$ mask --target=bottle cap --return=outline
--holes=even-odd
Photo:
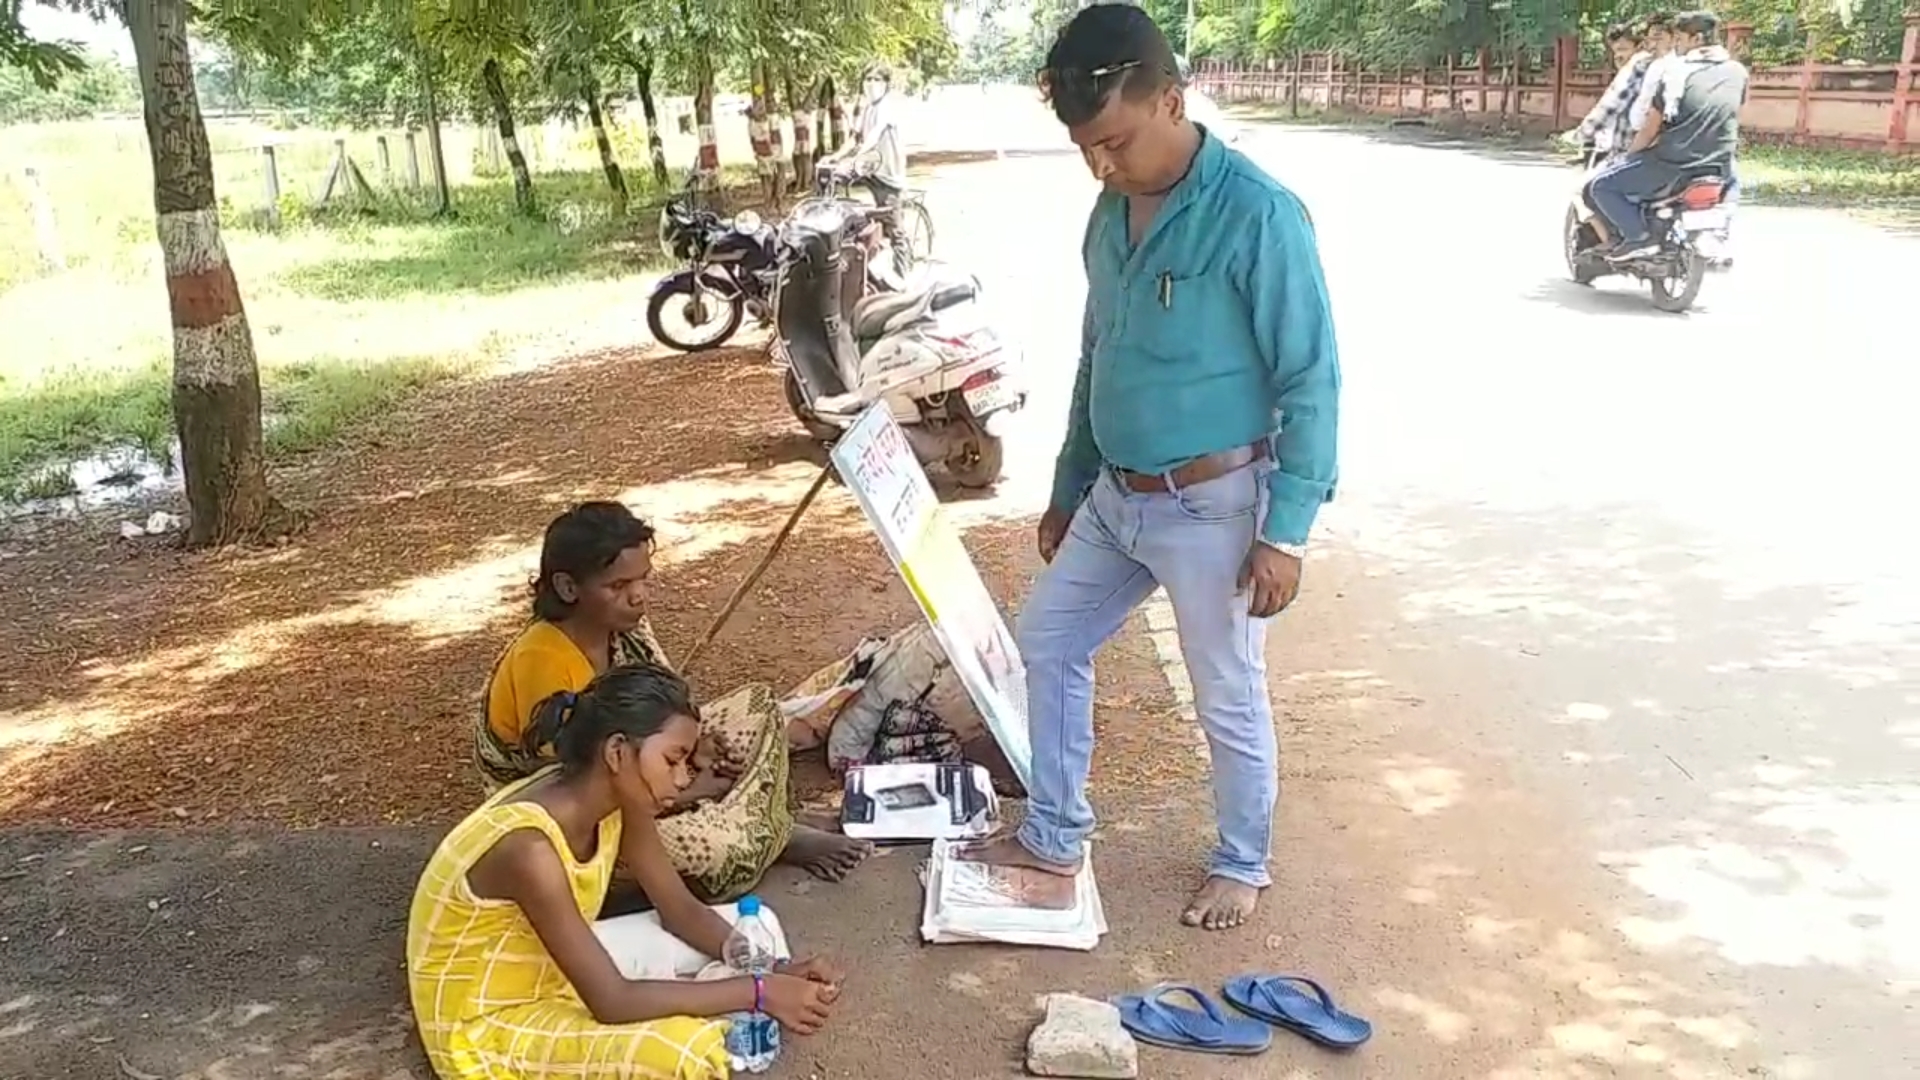
[[[761,901],[756,895],[748,894],[740,898],[737,902],[737,911],[740,917],[758,916],[761,912]]]

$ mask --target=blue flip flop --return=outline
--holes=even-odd
[[[1235,1008],[1264,1022],[1299,1035],[1326,1048],[1346,1050],[1360,1046],[1371,1037],[1372,1029],[1369,1021],[1339,1009],[1325,988],[1308,977],[1290,975],[1242,975],[1229,980],[1224,987],[1224,998]]]
[[[1253,1020],[1227,1013],[1210,997],[1194,986],[1181,984],[1162,984],[1141,995],[1122,995],[1111,1000],[1120,1013],[1123,1027],[1140,1042],[1171,1049],[1222,1055],[1255,1055],[1268,1049],[1272,1041],[1272,1029]],[[1172,996],[1185,996],[1198,1005],[1197,1009],[1167,1001]]]

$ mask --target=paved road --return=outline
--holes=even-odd
[[[1416,759],[1356,748],[1342,766],[1385,789],[1461,877],[1510,858],[1530,864],[1497,895],[1459,895],[1464,936],[1486,917],[1572,940],[1617,971],[1656,971],[1671,994],[1574,980],[1607,1016],[1551,1026],[1529,1067],[1572,1076],[1591,1065],[1661,1075],[1720,1075],[1741,1061],[1758,1076],[1920,1076],[1920,877],[1912,844],[1920,826],[1920,580],[1902,462],[1920,462],[1920,436],[1905,420],[1920,383],[1897,340],[1912,337],[1910,269],[1920,243],[1831,213],[1749,208],[1738,223],[1738,271],[1710,280],[1693,315],[1661,315],[1628,283],[1583,289],[1566,282],[1555,244],[1572,174],[1532,155],[1396,141],[1352,132],[1257,126],[1242,146],[1308,201],[1316,220],[1340,324],[1346,381],[1341,500],[1329,510],[1308,596],[1276,641],[1276,694],[1284,701],[1315,678],[1358,679],[1348,712],[1410,701],[1435,749]],[[1030,343],[1037,388],[1012,497],[1036,506],[1059,435],[1083,286],[1073,256],[1091,185],[1074,156],[1015,158],[950,197],[975,218],[948,233],[976,246],[951,255],[979,260]],[[1313,753],[1340,755],[1339,718],[1321,718]],[[1446,946],[1383,935],[1380,944],[1412,954]],[[1019,232],[1032,254],[1006,260],[1004,230]],[[1378,917],[1433,890],[1415,880]],[[1680,1000],[1715,1003],[1710,1016],[1680,1016]],[[1460,1008],[1469,1023],[1488,1023],[1489,1009]]]

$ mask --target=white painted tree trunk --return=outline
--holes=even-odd
[[[223,544],[285,530],[288,516],[268,491],[264,458],[258,365],[244,307],[221,237],[207,134],[197,99],[188,47],[186,0],[128,0],[126,10],[142,92],[153,174],[157,237],[162,250],[174,340],[172,403],[182,451],[181,465],[189,509],[188,543],[195,545]]]

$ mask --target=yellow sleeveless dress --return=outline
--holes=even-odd
[[[425,868],[411,904],[407,942],[407,962],[411,1001],[425,1050],[440,1080],[546,1080],[559,1077],[646,1080],[725,1080],[728,1074],[723,1021],[682,1016],[626,1026],[596,1022],[515,903],[476,897],[468,884],[468,870],[503,837],[517,829],[535,829],[548,837],[569,873],[573,895],[583,918],[592,922],[604,900],[619,848],[621,825],[618,813],[601,822],[595,856],[583,863],[575,859],[557,823],[536,803],[507,801],[542,773],[500,790],[459,824],[441,842]]]

